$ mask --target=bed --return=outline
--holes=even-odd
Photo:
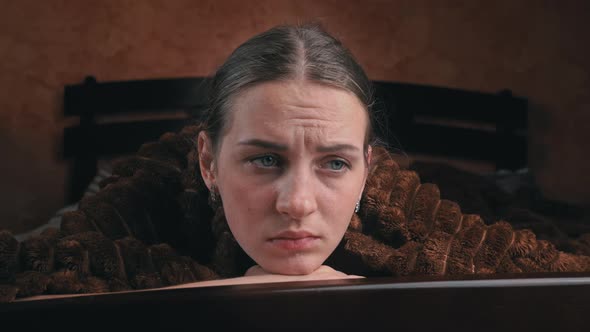
[[[379,115],[377,134],[390,148],[419,157],[442,158],[445,162],[461,164],[479,173],[487,172],[524,170],[527,165],[527,149],[526,142],[528,105],[525,97],[513,96],[509,89],[500,91],[496,94],[396,82],[374,81],[376,101],[374,107]],[[72,169],[68,202],[77,201],[92,178],[97,172],[99,160],[136,151],[142,143],[157,139],[165,131],[176,131],[197,118],[207,102],[206,95],[207,77],[195,77],[107,82],[97,82],[96,78],[89,76],[81,83],[66,86],[64,92],[64,116],[68,119],[78,119],[78,124],[64,129],[63,158],[72,162]]]
[[[271,330],[279,324],[281,330],[309,328],[430,330],[434,328],[489,331],[548,328],[566,331],[583,330],[590,321],[585,313],[590,309],[590,273],[534,273],[511,275],[475,275],[461,278],[451,277],[373,278],[350,280],[137,291],[0,304],[0,310],[9,320],[34,327],[63,326],[63,313],[68,312],[68,320],[93,321],[93,327],[125,326],[138,327],[200,328],[210,323],[217,327],[252,327]],[[398,152],[400,164],[417,171],[422,180],[440,185],[443,196],[460,203],[465,212],[479,214],[490,220],[512,217],[514,227],[531,228],[542,238],[567,246],[570,239],[590,231],[581,211],[563,202],[553,202],[543,199],[536,187],[527,166],[527,100],[506,90],[490,93],[395,82],[375,81],[376,107],[381,115],[380,126],[376,129],[390,150]],[[98,183],[110,176],[110,161],[135,152],[142,143],[158,139],[164,132],[177,131],[196,120],[206,104],[207,77],[196,77],[106,82],[99,82],[91,75],[81,83],[66,86],[64,92],[64,115],[75,124],[64,129],[62,157],[71,163],[67,204],[43,227],[17,236],[20,240],[51,226],[59,226],[61,213],[76,209],[79,199],[98,192]]]
[[[528,167],[528,100],[506,89],[493,93],[389,81],[373,81],[376,101],[374,106],[379,116],[377,134],[390,150],[398,156],[398,163],[418,172],[422,181],[437,184],[446,198],[460,203],[464,212],[480,214],[485,220],[512,219],[517,227],[530,228],[542,237],[551,237],[555,241],[562,241],[590,232],[590,223],[584,210],[571,204],[545,199],[535,183],[533,173]],[[60,215],[75,208],[78,201],[85,195],[90,195],[98,191],[98,183],[110,175],[112,160],[135,153],[142,143],[157,140],[164,132],[176,132],[186,125],[195,122],[206,105],[206,92],[208,77],[191,77],[99,82],[92,76],[87,76],[82,83],[68,85],[64,87],[63,112],[66,122],[72,124],[64,129],[60,157],[70,165],[67,179],[66,204],[47,224],[29,232],[16,235],[19,239],[59,225]]]

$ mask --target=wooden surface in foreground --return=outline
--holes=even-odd
[[[413,331],[419,330],[478,331],[590,331],[590,273],[545,273],[509,275],[477,275],[452,278],[446,277],[374,278],[250,284],[201,287],[184,287],[46,299],[38,301],[24,301],[0,304],[0,315],[4,323],[21,328],[53,329],[112,329],[131,328],[135,330],[146,328],[184,329],[193,331],[226,328],[269,330],[309,330],[330,329],[368,331],[376,330]]]

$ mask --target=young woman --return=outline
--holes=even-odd
[[[371,111],[372,95],[370,82],[361,68],[342,44],[317,26],[280,26],[259,34],[238,47],[218,70],[213,80],[210,107],[204,121],[205,129],[199,134],[198,141],[201,174],[214,200],[221,203],[230,230],[241,247],[258,264],[247,271],[246,276],[257,276],[256,280],[284,279],[276,275],[302,276],[306,279],[314,278],[343,277],[347,275],[322,265],[342,239],[354,212],[358,210],[371,158],[372,120]]]

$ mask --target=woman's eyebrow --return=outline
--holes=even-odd
[[[285,151],[289,148],[285,145],[263,140],[259,139],[249,139],[238,142],[238,145],[245,145],[258,147],[280,151]],[[318,146],[316,150],[323,153],[330,152],[334,152],[346,150],[353,151],[359,151],[360,149],[356,146],[349,144],[341,143],[343,144],[337,144],[325,146]]]
[[[359,151],[360,149],[356,146],[349,144],[334,144],[336,145],[324,146],[319,146],[317,149],[318,152],[333,152],[346,150],[355,151]]]
[[[268,141],[257,139],[249,139],[242,141],[238,142],[238,145],[246,145],[259,147],[269,149],[281,151],[285,151],[288,149],[286,145],[284,145]]]

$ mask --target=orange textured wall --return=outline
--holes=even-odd
[[[0,20],[0,150],[2,157],[0,172],[0,227],[18,232],[44,222],[63,204],[66,167],[57,154],[64,122],[60,114],[63,85],[80,82],[89,73],[101,80],[116,80],[201,75],[210,75],[234,47],[252,35],[276,24],[319,20],[353,51],[372,79],[379,79],[431,84],[493,92],[506,87],[530,99],[534,106],[531,116],[531,166],[547,196],[590,205],[590,163],[585,145],[590,139],[590,47],[587,42],[590,6],[584,1],[449,1],[323,1],[318,0],[214,1],[72,1],[15,1],[1,0]]]

